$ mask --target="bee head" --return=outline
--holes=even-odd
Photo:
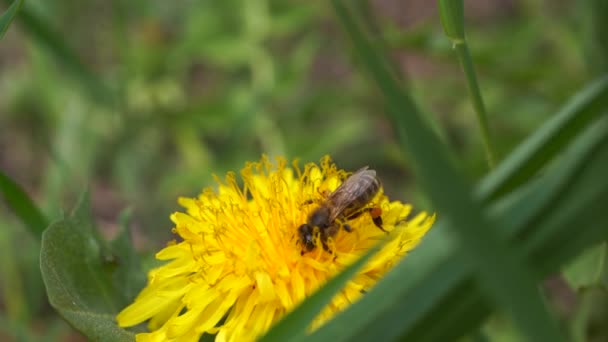
[[[300,240],[304,247],[306,251],[310,251],[315,248],[314,241],[313,227],[308,224],[304,224],[299,227],[298,232]]]

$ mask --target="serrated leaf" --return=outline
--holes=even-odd
[[[0,39],[2,39],[16,15],[23,3],[23,0],[15,0],[11,5],[0,18]]]
[[[116,265],[116,269],[114,270],[112,279],[115,287],[120,289],[125,303],[132,301],[139,292],[145,285],[146,279],[143,271],[140,257],[133,245],[129,229],[129,222],[131,214],[131,210],[124,210],[121,214],[119,221],[120,230],[115,239],[111,242],[110,247],[113,257],[112,262]]]
[[[94,231],[94,225],[89,213],[89,204],[86,194],[71,215],[51,225],[43,234],[40,260],[42,276],[46,287],[50,303],[71,325],[91,339],[97,341],[134,341],[134,334],[118,327],[115,321],[115,316],[120,308],[120,294],[112,284],[111,277],[105,270],[104,252],[105,248],[100,242]]]
[[[7,203],[13,211],[32,233],[39,238],[44,230],[48,225],[48,220],[42,213],[22,188],[22,187],[0,171],[0,191]]]

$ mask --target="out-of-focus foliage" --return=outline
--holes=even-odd
[[[145,252],[169,239],[171,224],[168,219],[178,195],[193,195],[212,181],[212,172],[219,174],[240,168],[246,160],[256,160],[261,153],[314,160],[329,152],[345,170],[370,165],[377,169],[390,196],[413,201],[419,209],[431,206],[415,185],[410,164],[396,143],[378,90],[352,66],[358,63],[329,3],[270,0],[186,1],[137,0],[45,1],[27,1],[0,43],[0,169],[25,188],[49,219],[58,220],[86,186],[91,189],[93,213],[104,234],[111,236],[119,229],[114,223],[124,207],[133,206],[134,241]],[[604,0],[590,0],[581,2],[497,1],[467,1],[464,7],[467,38],[488,113],[488,121],[499,161],[548,118],[573,94],[606,69],[608,46],[605,35],[608,12]],[[457,158],[457,165],[474,181],[487,170],[475,117],[457,59],[442,29],[434,2],[422,1],[385,1],[356,2],[365,7],[375,44],[393,57],[398,77],[408,84],[410,93],[423,110],[435,114],[425,116]],[[44,298],[38,263],[39,241],[29,234],[4,203],[0,203],[0,304],[0,337],[60,340],[74,334],[50,309]],[[512,331],[498,317],[485,329],[496,336],[508,336]],[[576,264],[577,286],[588,277],[585,267],[596,269],[597,263],[583,262]],[[149,268],[152,258],[144,258],[143,263]]]

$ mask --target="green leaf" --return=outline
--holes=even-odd
[[[43,279],[46,287],[50,303],[72,326],[86,335],[89,339],[97,341],[134,341],[134,334],[118,327],[115,321],[115,315],[121,307],[120,294],[112,284],[110,275],[104,271],[107,265],[104,259],[104,248],[95,232],[95,228],[89,213],[88,196],[84,195],[79,204],[72,214],[62,220],[51,225],[43,234],[40,260]]]
[[[525,335],[532,340],[546,340],[557,341],[562,340],[556,324],[549,315],[535,287],[535,276],[523,262],[521,251],[505,244],[490,227],[500,226],[483,216],[480,204],[473,200],[470,189],[449,160],[438,140],[420,118],[419,110],[399,83],[391,76],[386,67],[385,58],[375,51],[341,1],[333,0],[333,4],[343,25],[353,40],[356,52],[363,58],[363,64],[384,95],[388,106],[388,115],[400,143],[415,159],[418,175],[436,207],[443,217],[452,223],[452,232],[458,239],[468,261],[478,269],[479,284],[486,294],[495,300],[499,307],[507,311],[522,330]]]
[[[285,341],[288,337],[290,341],[295,341],[305,339],[307,330],[313,320],[321,311],[357,272],[381,247],[385,241],[381,241],[368,251],[355,262],[343,270],[337,275],[331,279],[323,286],[298,306],[290,313],[279,321],[265,336],[260,339],[261,342],[280,341]]]
[[[13,211],[26,226],[36,237],[40,238],[44,230],[48,225],[48,221],[47,219],[38,208],[23,189],[15,182],[6,175],[0,171],[0,191],[9,206]]]
[[[512,190],[532,178],[546,163],[552,159],[583,130],[592,122],[605,113],[608,106],[608,74],[598,79],[573,96],[563,108],[529,138],[520,145],[487,177],[483,179],[476,190],[476,194],[478,198],[494,199]]]
[[[592,286],[602,286],[608,290],[608,276],[607,272],[608,244],[604,242],[593,248],[587,250],[564,269],[564,275],[570,286],[575,289],[579,289]]]
[[[7,10],[0,18],[0,39],[2,39],[16,15],[23,3],[23,0],[15,0]]]
[[[115,287],[122,290],[123,300],[124,303],[131,302],[145,285],[146,281],[145,273],[143,271],[140,257],[134,247],[132,241],[128,227],[131,214],[131,210],[127,209],[122,212],[119,221],[120,230],[116,238],[111,242],[110,247],[113,255],[112,260],[116,267],[113,273],[113,282]]]

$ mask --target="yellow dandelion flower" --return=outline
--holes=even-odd
[[[264,156],[260,162],[248,163],[241,172],[243,186],[239,185],[235,173],[229,173],[216,190],[206,188],[196,199],[180,198],[179,203],[186,208],[186,213],[176,212],[170,217],[175,224],[174,232],[180,236],[182,242],[173,242],[156,254],[156,258],[170,262],[149,272],[148,283],[132,304],[117,315],[119,326],[128,327],[147,321],[150,332],[137,334],[136,341],[198,341],[202,334],[216,334],[216,341],[250,341],[262,335],[278,320],[333,276],[353,262],[387,234],[375,226],[370,215],[361,215],[349,221],[351,232],[341,229],[327,241],[329,251],[320,247],[318,229],[315,233],[315,248],[309,251],[304,247],[297,231],[315,208],[348,177],[348,173],[338,169],[327,156],[319,164],[309,163],[301,170],[295,161],[291,168],[283,158],[273,164]],[[390,233],[391,239],[358,273],[332,301],[313,323],[313,330],[354,301],[369,289],[402,257],[417,245],[434,221],[434,216],[421,213],[408,220],[412,209],[410,205],[388,200],[381,188],[369,204],[382,209],[383,228]]]

